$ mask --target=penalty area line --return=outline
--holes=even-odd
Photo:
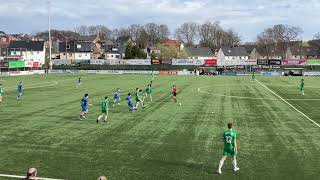
[[[4,177],[15,178],[23,178],[23,179],[27,177],[25,176],[12,175],[4,174],[0,174],[0,177]],[[58,179],[46,178],[40,177],[36,177],[34,178],[30,178],[30,180],[34,179],[37,180],[64,180],[62,179]]]
[[[319,124],[313,120],[309,117],[294,106],[290,103],[288,102],[279,95],[266,86],[264,84],[257,80],[254,80],[257,82],[266,89],[276,96],[291,107],[307,119],[311,122],[315,124],[316,126],[320,127],[320,124]]]

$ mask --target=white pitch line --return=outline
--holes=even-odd
[[[266,100],[275,101],[279,101],[279,99],[265,98],[260,98],[256,97],[258,98],[253,97],[249,97],[233,96],[220,94],[216,94],[207,92],[201,90],[203,87],[199,88],[198,87],[198,91],[201,93],[209,94],[211,95],[223,97],[234,98],[240,99],[244,99],[259,100]]]
[[[319,128],[320,126],[320,124],[319,124],[306,115],[294,106],[288,102],[279,95],[270,89],[262,83],[260,81],[256,80],[259,84],[269,91],[280,99],[291,107],[302,115],[311,122],[318,126]]]
[[[28,85],[24,85],[24,87],[29,87],[26,89],[32,89],[46,87],[57,86],[59,83],[73,80],[75,79],[67,79],[63,80],[57,81],[52,81],[48,82],[40,83],[31,84],[31,86]],[[12,90],[16,89],[17,86],[14,87],[10,86],[12,87],[7,87],[3,89],[5,90]],[[40,86],[32,86],[33,85],[42,85]],[[47,84],[49,85],[44,85]]]
[[[0,177],[6,177],[17,178],[21,178],[25,179],[26,177],[27,176],[22,176],[12,175],[4,174],[0,174]],[[40,180],[64,180],[62,179],[54,179],[50,178],[36,177],[37,178],[33,178],[31,179]]]
[[[253,97],[236,96],[227,95],[221,94],[210,93],[202,90],[202,88],[208,87],[212,87],[210,86],[204,86],[206,87],[202,87],[198,88],[198,92],[206,94],[208,94],[216,96],[232,98],[243,99],[260,100],[265,100],[276,101],[280,101],[280,99],[267,98]],[[293,101],[320,101],[320,99],[286,99],[284,100]]]

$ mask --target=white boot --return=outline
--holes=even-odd
[[[239,171],[241,169],[237,166],[237,162],[235,158],[232,163],[234,167],[234,172]]]

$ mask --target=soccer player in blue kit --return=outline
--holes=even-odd
[[[86,118],[85,116],[88,112],[89,99],[89,95],[87,94],[85,94],[81,101],[81,106],[82,110],[80,114],[80,120],[82,120]]]
[[[23,85],[21,81],[18,85],[17,99],[20,100],[21,97],[23,93]]]

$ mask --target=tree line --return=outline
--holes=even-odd
[[[66,31],[52,30],[52,36],[59,34],[68,38],[76,38],[80,36],[87,36],[99,34],[101,38],[108,39],[115,41],[121,41],[121,39],[126,39],[130,38],[139,48],[144,49],[148,47],[154,47],[165,42],[171,34],[167,25],[165,24],[148,23],[143,25],[139,24],[133,24],[126,27],[112,29],[102,25],[94,25],[90,26],[82,25],[77,27],[72,31]],[[216,21],[217,22],[206,22],[201,24],[193,22],[186,22],[175,29],[173,34],[174,38],[188,46],[193,46],[198,45],[204,47],[208,47],[215,53],[220,47],[227,46],[236,46],[240,45],[242,39],[238,33],[231,29],[226,29],[221,26],[220,22]],[[264,30],[258,35],[254,44],[258,44],[262,45],[267,44],[278,44],[292,41],[301,40],[302,28],[288,25],[278,24]],[[33,35],[37,37],[45,36],[48,32],[40,32]],[[320,39],[320,33],[316,33],[314,37],[316,39]]]

